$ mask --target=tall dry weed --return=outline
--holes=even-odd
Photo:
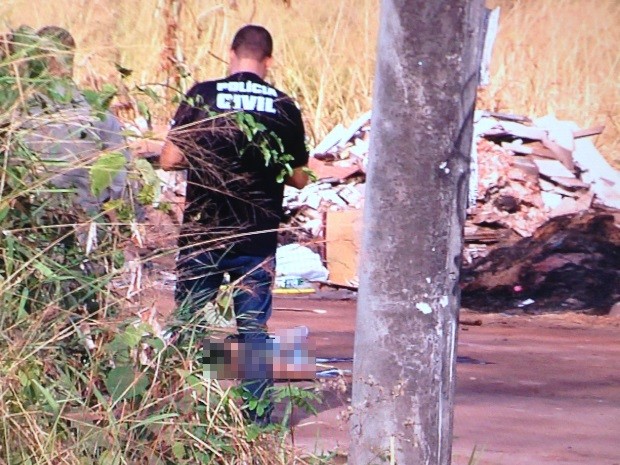
[[[373,81],[380,0],[292,0],[185,0],[183,6],[179,36],[181,50],[189,75],[184,83],[219,76],[226,72],[227,48],[235,29],[248,22],[262,23],[274,33],[276,44],[276,65],[269,77],[273,82],[292,93],[302,105],[311,137],[317,141],[339,122],[348,122],[370,107]],[[489,6],[500,5],[503,9],[499,35],[493,59],[491,85],[480,93],[479,107],[538,116],[553,112],[561,118],[574,120],[582,126],[605,123],[606,129],[597,142],[606,157],[620,166],[620,123],[618,119],[620,97],[618,48],[620,44],[620,3],[615,0],[488,0]],[[134,70],[131,78],[140,83],[162,82],[161,63],[165,26],[163,0],[58,0],[51,2],[19,0],[6,0],[0,7],[0,17],[11,27],[25,22],[36,27],[51,23],[67,27],[73,32],[80,46],[78,63],[82,65],[78,78],[85,82],[95,74],[103,79],[115,78],[114,61]],[[170,116],[171,108],[161,108],[157,114],[163,121]]]
[[[379,0],[339,0],[329,3],[329,8],[323,1],[239,0],[235,2],[186,0],[183,4],[181,18],[180,45],[189,76],[185,83],[220,76],[226,72],[230,40],[237,29],[247,22],[262,23],[272,31],[275,39],[275,64],[269,79],[296,97],[303,108],[310,136],[318,140],[338,122],[347,122],[370,108],[375,55],[375,45]],[[79,46],[77,63],[83,65],[78,71],[78,80],[85,82],[94,74],[106,79],[115,79],[114,61],[134,70],[132,78],[140,83],[162,82],[161,61],[165,31],[164,2],[160,0],[60,0],[52,3],[40,2],[36,15],[31,15],[26,0],[10,0],[0,8],[0,14],[12,27],[26,22],[36,27],[54,22],[73,31]],[[159,112],[161,118],[169,117],[172,109],[168,108]]]
[[[241,389],[221,386],[205,369],[201,340],[213,330],[195,317],[178,324],[179,337],[172,342],[154,316],[154,310],[146,320],[142,310],[138,319],[129,313],[144,308],[136,295],[140,290],[141,275],[135,246],[131,245],[140,208],[134,200],[152,205],[158,178],[145,160],[126,161],[121,146],[111,147],[95,128],[108,106],[108,89],[100,93],[89,90],[82,100],[70,79],[51,71],[68,51],[25,27],[3,40],[0,61],[0,239],[0,464],[187,464],[204,463],[237,465],[251,463],[274,465],[328,463],[319,457],[300,457],[291,446],[286,425],[294,406],[312,410],[318,396],[301,388],[274,389],[274,398],[286,405],[283,423],[263,430],[246,422],[240,406],[247,395]],[[113,183],[128,195],[102,195]],[[118,185],[118,174],[127,170],[126,186]],[[265,401],[250,399],[257,411]],[[157,253],[161,259],[168,251]]]
[[[247,22],[261,23],[273,31],[276,43],[276,65],[269,78],[296,97],[303,108],[309,133],[316,142],[338,122],[348,122],[371,106],[380,0],[295,0],[287,2],[280,0],[188,0],[183,2],[179,35],[182,56],[188,73],[185,84],[222,75],[226,72],[227,48],[236,29]],[[615,0],[487,0],[488,6],[502,6],[500,30],[493,57],[491,85],[480,93],[479,107],[538,116],[553,112],[560,118],[573,120],[583,127],[603,123],[607,127],[596,143],[607,158],[620,166],[620,97],[618,48],[620,44],[620,3]],[[82,82],[117,79],[114,62],[133,69],[132,79],[139,83],[166,82],[161,72],[161,55],[166,27],[162,0],[57,0],[53,2],[38,0],[6,0],[0,7],[0,17],[6,26],[58,24],[71,30],[79,44],[78,79]],[[172,108],[160,108],[156,115],[164,121],[170,116]]]
[[[620,56],[618,52],[620,45],[620,2],[613,0],[493,0],[492,6],[499,5],[502,9],[499,36],[494,50],[491,85],[480,93],[479,106],[495,110],[513,112],[534,116],[555,113],[559,118],[573,120],[583,127],[605,123],[605,132],[598,137],[597,146],[608,159],[620,167]]]

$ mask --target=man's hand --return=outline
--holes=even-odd
[[[309,176],[306,171],[307,167],[303,167],[295,168],[292,175],[287,177],[285,180],[285,184],[296,188],[301,189],[306,186],[309,180]]]
[[[188,168],[187,160],[180,148],[168,139],[165,142],[160,155],[160,165],[162,169],[166,171],[175,170],[180,170]]]

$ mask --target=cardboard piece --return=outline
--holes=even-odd
[[[339,284],[348,284],[357,280],[357,276],[363,224],[363,214],[362,210],[356,210],[333,211],[329,211],[326,216],[326,257],[327,267],[329,271],[330,281]]]

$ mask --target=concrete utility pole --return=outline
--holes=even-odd
[[[354,359],[350,464],[446,465],[451,462],[451,450],[457,331],[460,300],[459,281],[463,227],[466,209],[472,121],[477,85],[484,0],[382,0],[378,54],[373,107],[369,174],[367,183]]]

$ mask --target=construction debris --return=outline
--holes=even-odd
[[[570,300],[566,295],[570,288],[555,285],[556,290],[566,298],[571,308],[605,307],[616,294],[608,292],[608,283],[617,283],[620,275],[620,262],[589,259],[575,262],[575,257],[568,257],[565,250],[555,249],[548,243],[557,239],[553,225],[563,224],[569,231],[572,224],[565,218],[581,218],[577,222],[580,233],[573,236],[579,244],[574,246],[588,251],[588,243],[597,244],[603,237],[588,239],[588,234],[601,234],[600,228],[587,228],[582,225],[604,223],[605,231],[617,228],[608,213],[620,211],[620,175],[604,158],[587,137],[602,133],[603,127],[580,129],[575,123],[560,121],[551,116],[535,119],[520,116],[478,111],[475,116],[474,138],[472,146],[469,205],[465,227],[464,272],[468,280],[463,289],[466,302],[475,303],[477,293],[498,299],[498,295],[508,296],[502,303],[530,309],[544,304],[548,285],[566,270],[581,266],[578,275],[587,274],[586,269],[594,276],[605,277],[607,283],[602,286],[590,286],[594,293]],[[314,150],[311,166],[319,179],[302,190],[286,189],[285,207],[297,236],[289,230],[282,243],[325,241],[325,220],[328,212],[363,208],[365,176],[369,153],[370,115],[369,111],[347,127],[339,124]],[[605,245],[612,255],[618,253],[617,235],[607,236]],[[520,282],[528,282],[528,295],[521,294],[516,298],[512,290]],[[491,279],[502,266],[507,266],[506,283]],[[544,251],[554,258],[526,251],[540,244],[548,244]],[[473,278],[480,270],[481,262],[495,271]],[[516,247],[517,257],[510,256],[504,247]],[[490,255],[496,248],[504,251]],[[539,260],[546,265],[534,266]],[[552,275],[549,281],[544,273]]]
[[[603,127],[580,129],[575,123],[560,121],[552,116],[532,120],[522,116],[476,111],[472,157],[476,164],[472,168],[469,211],[465,230],[467,243],[474,246],[465,254],[468,261],[480,255],[487,244],[530,236],[550,218],[585,211],[593,207],[620,209],[620,173],[610,166],[586,137],[602,133]],[[288,214],[295,218],[295,226],[317,238],[324,230],[321,219],[326,211],[362,208],[364,199],[365,172],[368,161],[368,145],[371,112],[367,112],[347,127],[338,124],[314,149],[311,166],[317,174],[318,181],[301,190],[286,188],[285,203]]]

